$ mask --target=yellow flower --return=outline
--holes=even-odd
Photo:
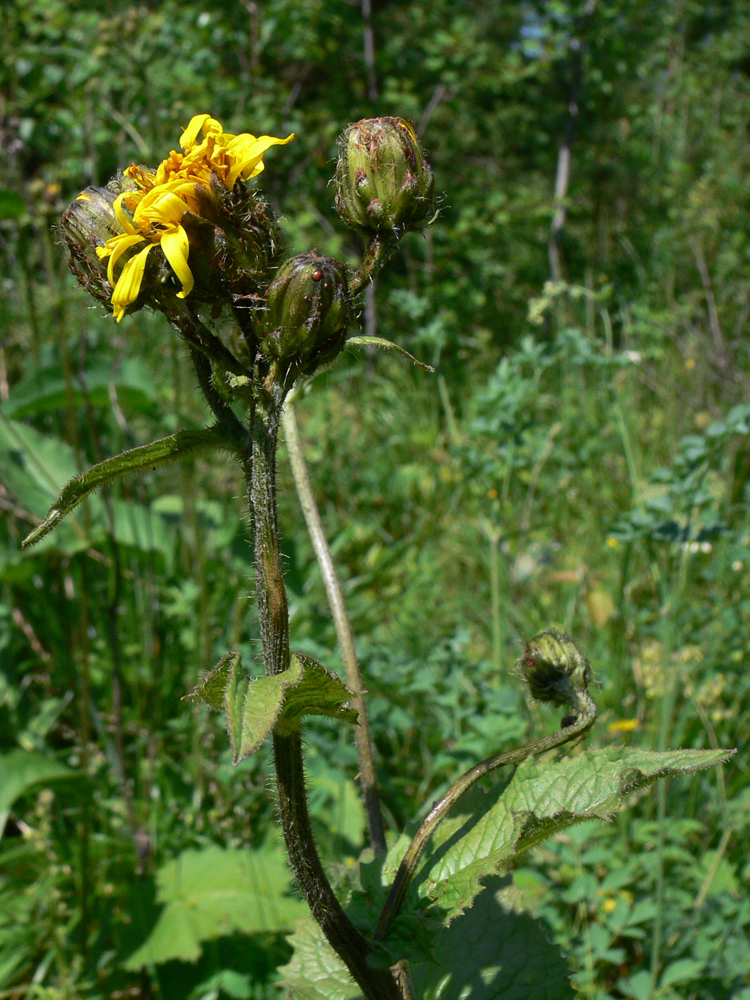
[[[199,192],[201,187],[209,189],[212,172],[231,191],[239,178],[248,179],[257,175],[264,169],[263,155],[270,146],[289,143],[295,134],[283,139],[266,136],[256,137],[248,133],[236,135],[224,132],[220,123],[205,113],[193,117],[179,140],[184,153],[172,151],[154,173],[134,164],[124,172],[138,187],[119,195],[112,207],[123,231],[96,250],[101,260],[109,256],[107,277],[113,288],[111,300],[114,318],[119,322],[139,294],[149,251],[156,245],[160,247],[182,287],[177,297],[185,298],[193,289],[194,279],[188,263],[190,241],[181,223],[186,211],[200,215]],[[115,268],[122,255],[142,242],[146,245],[127,261],[117,278]]]
[[[609,724],[608,728],[608,732],[614,734],[632,732],[640,727],[640,721],[636,718],[632,718],[630,719],[623,719],[615,721]]]

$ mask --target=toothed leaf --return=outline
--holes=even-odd
[[[446,914],[446,923],[472,903],[487,876],[501,872],[525,850],[562,829],[585,819],[606,819],[625,804],[630,794],[663,778],[700,770],[727,760],[735,751],[715,750],[677,750],[658,753],[642,749],[610,747],[555,761],[530,760],[519,766],[507,786],[500,785],[486,793],[478,789],[461,799],[454,810],[441,824],[432,840],[432,851],[413,881],[419,895],[435,901]],[[411,838],[403,835],[389,854],[385,871],[392,877]]]
[[[299,731],[305,715],[322,715],[350,723],[357,723],[357,712],[343,707],[353,694],[338,678],[309,655],[293,652],[289,668],[281,673],[252,679],[242,666],[239,653],[235,651],[225,655],[201,683],[184,698],[193,701],[201,701],[215,709],[224,709],[235,764],[257,751],[264,740],[273,730],[286,735]]]

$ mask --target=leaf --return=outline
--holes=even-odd
[[[267,844],[259,850],[225,850],[216,846],[201,850],[187,850],[161,868],[157,875],[158,899],[165,907],[143,945],[125,961],[124,968],[133,971],[172,960],[195,961],[199,958],[205,941],[238,932],[245,934],[288,930],[307,908],[302,901],[289,895],[289,872],[284,852],[278,843]]]
[[[383,350],[396,353],[417,365],[430,372],[434,372],[435,368],[420,361],[399,345],[386,339],[377,337],[361,335],[348,338],[346,342],[349,345],[374,347]]]
[[[505,891],[500,879],[494,878],[481,894],[469,912],[437,932],[430,961],[410,961],[410,969],[415,996],[423,1000],[459,1000],[468,996],[475,1000],[567,1000],[574,995],[568,980],[568,968],[558,949],[546,939],[542,923],[506,904]],[[290,940],[295,952],[288,965],[280,969],[284,983],[299,1000],[360,1000],[362,993],[352,982],[344,965],[328,945],[316,924],[310,919],[300,923]]]
[[[4,823],[2,817],[8,813],[16,799],[35,786],[49,782],[74,777],[80,777],[80,773],[61,763],[49,755],[21,749],[15,749],[0,756],[0,821],[0,836]]]
[[[664,970],[660,978],[660,990],[677,983],[693,982],[700,976],[704,969],[706,962],[693,959],[681,959],[669,964]]]
[[[117,371],[109,364],[95,362],[83,374],[82,380],[74,379],[68,384],[59,364],[45,367],[15,386],[11,395],[0,407],[0,412],[7,417],[18,419],[61,411],[68,407],[111,407],[111,390],[116,390],[119,403],[123,406],[146,412],[153,406],[157,396],[156,381],[147,366],[139,358],[128,359]]]
[[[606,818],[625,803],[631,793],[662,778],[700,770],[727,760],[735,751],[676,750],[659,753],[641,749],[609,747],[553,762],[530,760],[520,765],[506,787],[499,786],[487,795],[480,791],[459,803],[457,810],[442,823],[433,839],[433,852],[414,880],[420,895],[431,897],[446,913],[446,922],[464,910],[481,890],[482,880],[513,862],[523,851],[556,832],[584,819]],[[386,871],[395,868],[410,839],[402,837],[389,854]]]
[[[353,981],[345,965],[328,944],[319,927],[310,916],[298,923],[294,933],[288,940],[295,951],[289,963],[278,970],[283,976],[283,984],[291,990],[295,1000],[362,1000],[362,993]]]
[[[216,425],[199,431],[181,431],[160,440],[132,449],[98,464],[71,479],[64,488],[44,519],[23,541],[23,548],[33,545],[55,528],[63,518],[95,490],[129,474],[182,458],[200,449],[210,447],[229,447],[220,428]]]
[[[352,723],[357,722],[357,712],[343,707],[353,694],[338,678],[310,656],[300,653],[292,653],[290,667],[281,673],[252,679],[242,667],[240,654],[235,651],[225,655],[209,675],[186,696],[186,700],[203,702],[215,709],[224,709],[227,717],[227,727],[235,764],[255,752],[272,731],[288,735],[299,731],[303,717],[307,715],[322,715]]]

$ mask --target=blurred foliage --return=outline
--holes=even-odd
[[[616,0],[503,3],[373,0],[375,99],[370,97],[360,5],[350,0],[94,3],[82,0],[7,0],[0,12],[0,274],[3,321],[0,349],[0,787],[0,996],[49,1000],[116,997],[265,998],[290,954],[284,922],[200,939],[201,959],[124,966],[159,925],[161,880],[177,858],[217,849],[264,851],[275,819],[264,750],[234,768],[218,719],[179,701],[229,647],[253,664],[259,650],[252,604],[252,561],[235,468],[205,457],[150,473],[85,502],[35,550],[18,547],[70,476],[126,448],[206,423],[186,356],[158,319],[141,313],[117,326],[74,287],[54,230],[62,208],[88,183],[104,183],[124,164],[161,160],[193,113],[209,111],[232,129],[298,136],[261,175],[263,190],[283,212],[289,245],[356,260],[360,246],[334,219],[330,182],[336,137],[348,122],[373,113],[411,116],[423,135],[443,198],[439,223],[422,237],[409,236],[362,317],[367,333],[390,337],[439,370],[434,377],[393,357],[352,351],[313,384],[297,406],[318,499],[342,576],[367,683],[386,815],[392,836],[470,763],[550,727],[509,671],[522,639],[559,620],[576,633],[595,667],[601,716],[592,740],[648,748],[742,746],[749,730],[750,448],[748,441],[750,205],[750,15],[742,2]],[[644,799],[608,827],[573,827],[524,860],[513,876],[566,953],[579,994],[599,1000],[749,1000],[748,785],[743,754],[721,770],[673,784],[660,802]],[[364,823],[355,792],[356,756],[348,733],[320,720],[308,728],[308,765],[317,838],[328,864],[344,865],[362,848]],[[294,646],[336,668],[333,628],[289,473],[282,462],[280,492]],[[572,153],[555,269],[549,261],[560,147]]]

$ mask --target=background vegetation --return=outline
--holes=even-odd
[[[443,198],[440,222],[423,237],[412,236],[363,306],[362,323],[439,367],[436,377],[387,357],[346,354],[297,407],[317,493],[343,579],[368,687],[386,817],[393,833],[467,764],[551,727],[509,670],[524,638],[559,620],[579,638],[596,670],[601,718],[590,740],[658,747],[744,746],[749,726],[750,429],[748,331],[750,312],[750,13],[743,2],[385,0],[328,0],[109,1],[10,0],[2,8],[0,445],[0,997],[62,999],[270,997],[298,903],[268,903],[288,879],[279,851],[264,754],[233,770],[219,721],[179,700],[231,646],[256,656],[251,556],[234,467],[201,462],[147,476],[93,500],[38,547],[22,554],[18,545],[69,477],[98,459],[204,420],[185,353],[160,318],[141,313],[117,326],[73,284],[54,227],[64,206],[88,183],[104,183],[124,164],[161,160],[193,114],[208,111],[232,130],[298,136],[292,145],[269,153],[262,187],[283,212],[289,245],[356,260],[359,247],[331,211],[335,137],[349,121],[379,113],[412,117],[423,135]],[[640,800],[608,826],[582,825],[538,849],[514,875],[568,958],[582,997],[749,1000],[750,791],[743,752],[730,764]],[[317,722],[309,727],[309,768],[320,847],[331,865],[346,864],[363,846],[355,755],[349,735]],[[288,471],[282,467],[282,510],[294,644],[335,667],[334,632]],[[237,894],[225,913],[206,904],[201,894],[223,879]]]

